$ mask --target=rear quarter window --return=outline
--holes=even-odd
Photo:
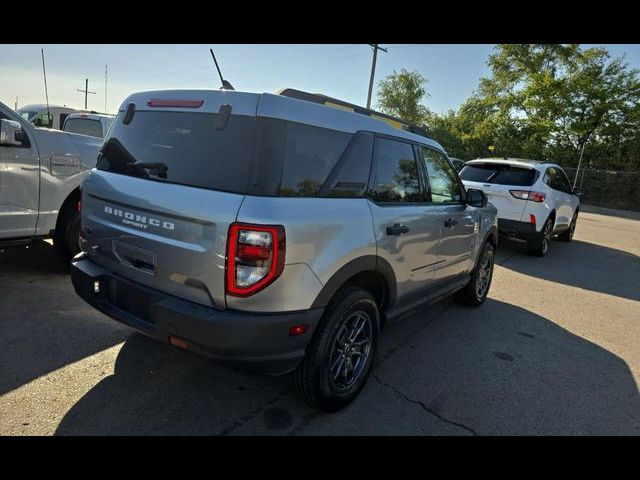
[[[288,122],[285,131],[285,138],[282,171],[282,178],[279,192],[279,196],[297,196],[310,197],[317,196],[322,186],[345,150],[352,136],[346,133],[317,127]]]
[[[355,134],[277,119],[262,117],[258,117],[257,122],[254,147],[255,157],[255,165],[252,177],[250,193],[260,195],[291,197],[344,197],[351,198],[364,196],[370,171],[373,142],[373,134],[366,132],[359,132]]]

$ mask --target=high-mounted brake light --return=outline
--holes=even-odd
[[[516,198],[523,200],[529,200],[535,202],[543,202],[545,199],[545,194],[540,192],[524,190],[510,190],[511,195]]]
[[[204,101],[203,99],[192,100],[182,99],[151,99],[146,102],[149,107],[163,107],[186,108],[199,108],[203,105]]]
[[[235,296],[244,297],[252,295],[265,288],[275,280],[283,272],[285,256],[285,234],[284,227],[234,223],[229,226],[227,249],[226,280],[226,293]]]

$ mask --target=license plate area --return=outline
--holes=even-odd
[[[108,281],[108,302],[115,307],[140,320],[151,325],[155,324],[153,316],[153,304],[152,300],[147,292],[133,284],[110,277]]]

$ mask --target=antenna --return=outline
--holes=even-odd
[[[49,123],[52,123],[52,118],[49,109],[48,90],[47,88],[46,73],[44,55],[44,51],[45,50],[41,49],[42,63],[43,67],[43,71],[45,90],[46,101],[48,120]]]
[[[214,61],[217,70],[221,80],[222,85],[221,89],[224,90],[235,90],[231,84],[223,78],[222,74],[217,62],[213,49],[210,49],[210,52]]]
[[[108,65],[105,65],[105,107],[104,112],[105,114],[108,113],[107,108],[107,81],[108,69]]]

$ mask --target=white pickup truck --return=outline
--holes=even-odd
[[[34,126],[20,115],[0,102],[0,248],[10,246],[27,244],[37,238],[53,237],[55,250],[65,259],[69,259],[79,251],[80,217],[80,186],[88,171],[95,166],[97,155],[102,143],[102,139]]]

